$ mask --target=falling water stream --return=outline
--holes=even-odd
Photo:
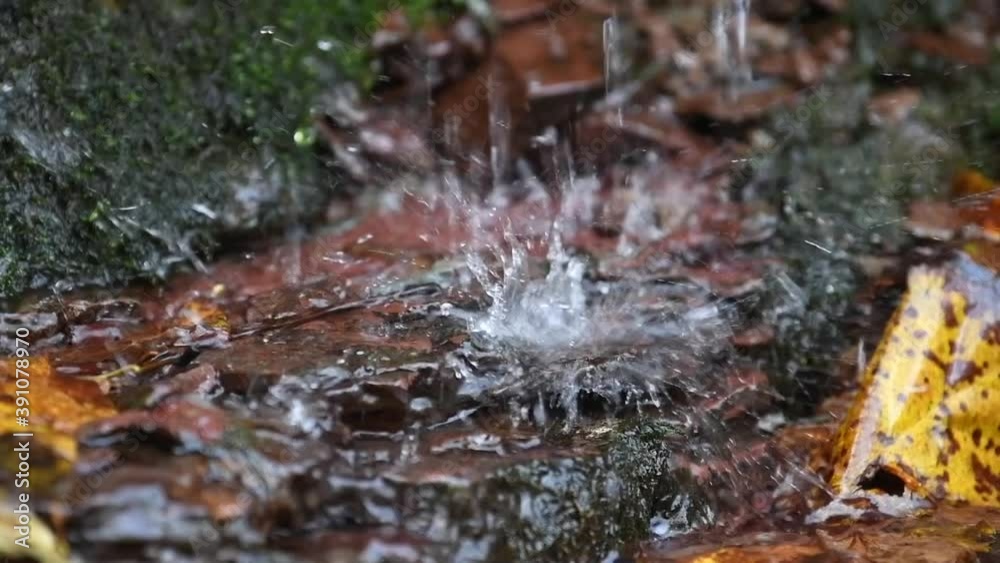
[[[730,97],[737,98],[740,94],[752,81],[752,72],[747,45],[747,31],[751,0],[721,0],[716,3],[712,18],[711,29],[716,49],[716,59],[720,67],[719,70],[725,78]]]

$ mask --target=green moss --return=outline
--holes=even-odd
[[[303,219],[309,210],[318,210],[337,182],[314,157],[309,134],[310,116],[321,95],[346,82],[369,82],[372,71],[363,45],[397,0],[287,0],[172,0],[165,2],[68,1],[55,3],[9,3],[0,9],[0,125],[0,298],[13,296],[26,288],[46,286],[58,280],[112,282],[140,275],[163,275],[174,263],[199,261],[211,252],[216,234],[285,224]],[[429,0],[406,5],[413,14],[430,7]]]
[[[855,55],[856,62],[869,68],[884,63],[887,58],[891,58],[901,51],[899,47],[906,32],[916,30],[941,29],[956,18],[961,11],[964,0],[850,0],[842,16],[844,23],[850,27],[854,35]]]
[[[825,94],[808,96],[802,106],[778,117],[770,128],[783,141],[775,148],[759,153],[747,187],[782,210],[776,238],[761,253],[780,256],[786,265],[785,271],[771,279],[771,290],[764,308],[767,322],[778,329],[777,339],[763,360],[792,405],[813,405],[811,400],[823,392],[837,366],[840,355],[854,336],[847,327],[847,319],[856,312],[855,295],[864,280],[856,259],[863,256],[898,255],[910,242],[904,226],[909,201],[936,196],[947,190],[949,178],[967,152],[961,140],[950,130],[917,118],[900,127],[874,127],[867,121],[867,104],[874,90],[864,82],[830,84]]]
[[[932,76],[935,80],[923,89],[924,98],[918,110],[919,116],[937,130],[946,130],[962,149],[957,162],[958,166],[978,169],[993,177],[1000,177],[1000,164],[996,157],[996,148],[1000,142],[1000,98],[996,94],[1000,86],[1000,53],[995,53],[989,65],[978,69],[966,68],[958,72],[933,73],[926,67],[937,66],[935,62],[919,56],[906,67],[908,71]]]

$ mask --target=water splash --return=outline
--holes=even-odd
[[[736,82],[735,87],[741,89],[752,81],[752,70],[747,51],[747,38],[748,18],[751,4],[751,0],[733,0],[733,8],[735,13],[734,24],[736,40],[734,77]]]
[[[716,48],[716,59],[719,70],[725,78],[729,96],[735,99],[752,81],[752,73],[747,46],[748,25],[751,0],[723,0],[716,4],[712,17],[712,33]]]
[[[603,21],[603,44],[605,89],[606,97],[610,102],[613,92],[621,85],[623,70],[625,66],[620,23],[616,13],[610,18]],[[622,110],[623,103],[620,99],[616,104],[617,108],[618,125],[622,126],[623,119]]]
[[[729,17],[726,8],[724,4],[716,4],[712,14],[712,18],[711,29],[714,41],[716,61],[721,72],[728,73],[731,59],[729,41]]]
[[[580,401],[589,396],[610,407],[641,404],[662,405],[669,389],[679,389],[685,394],[707,396],[710,382],[700,373],[711,357],[728,344],[730,329],[725,306],[707,296],[694,306],[674,284],[652,285],[630,280],[597,280],[588,276],[590,258],[577,253],[567,243],[579,230],[590,227],[594,219],[599,181],[593,177],[577,178],[571,165],[568,145],[555,141],[555,167],[557,171],[556,194],[535,194],[548,200],[548,208],[555,210],[546,232],[523,232],[510,220],[504,225],[501,240],[488,245],[483,240],[465,255],[472,282],[484,292],[488,302],[483,310],[458,312],[467,322],[473,340],[452,358],[452,366],[464,383],[463,393],[476,396],[486,393],[511,402],[537,423],[545,423],[548,407],[557,407],[572,422],[579,414]],[[638,209],[627,218],[627,231],[651,238],[662,235],[655,225],[655,213],[642,211],[650,205],[637,189]],[[484,216],[493,222],[504,210],[496,206],[475,207],[456,194],[453,200],[460,203],[474,233],[485,233]]]
[[[506,93],[502,84],[492,72],[487,79],[487,97],[489,117],[490,165],[494,190],[496,192],[506,172],[506,167],[510,157],[510,131],[511,115]]]

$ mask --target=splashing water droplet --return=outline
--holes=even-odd
[[[577,178],[568,142],[553,134],[550,140],[556,173],[555,190],[534,195],[554,212],[546,231],[529,230],[505,215],[504,201],[495,192],[487,203],[475,203],[453,186],[448,202],[452,219],[465,222],[474,241],[463,247],[468,280],[481,288],[487,301],[482,311],[450,310],[448,315],[465,320],[474,338],[449,362],[461,380],[462,393],[472,396],[491,394],[538,425],[554,418],[548,407],[557,408],[569,424],[579,416],[582,396],[594,398],[611,407],[643,403],[655,408],[670,404],[665,395],[670,386],[696,395],[704,391],[706,382],[694,373],[708,352],[728,343],[729,328],[721,307],[713,303],[693,308],[671,296],[671,286],[652,287],[634,282],[599,282],[588,277],[588,259],[576,253],[566,241],[593,224],[600,182],[595,176]],[[639,241],[659,237],[653,211],[638,184],[633,209],[626,230]],[[537,255],[535,244],[545,244],[545,256]]]
[[[743,88],[752,81],[752,72],[747,51],[747,37],[748,19],[751,0],[733,0],[735,5],[736,65],[735,71],[736,87]]]
[[[603,38],[604,60],[605,86],[606,97],[610,100],[612,93],[620,86],[622,71],[625,65],[623,60],[624,56],[621,39],[620,24],[616,14],[603,22]],[[623,126],[623,104],[620,102],[616,104],[617,109],[618,126]]]
[[[738,98],[741,93],[752,81],[752,74],[747,47],[747,34],[751,0],[722,0],[715,5],[712,20],[712,33],[715,40],[716,56],[719,72],[724,76],[728,95],[733,99]]]

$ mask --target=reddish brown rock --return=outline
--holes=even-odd
[[[542,17],[548,17],[553,18],[562,16],[560,10],[567,12],[579,8],[574,0],[491,0],[491,6],[494,14],[501,23],[507,25],[520,23],[526,20]]]
[[[112,417],[90,423],[80,428],[77,438],[84,444],[100,445],[113,444],[126,439],[127,435],[132,432],[158,436],[169,440],[189,450],[198,448],[221,440],[225,432],[230,429],[230,422],[223,411],[214,407],[185,400],[173,400],[151,410],[134,410],[126,411]]]
[[[732,124],[740,124],[760,119],[774,109],[792,104],[798,94],[788,86],[778,86],[765,90],[741,93],[735,96],[729,96],[721,88],[701,94],[677,99],[676,112],[682,115],[694,115]]]
[[[927,31],[908,33],[906,40],[908,45],[928,55],[945,59],[955,63],[976,66],[986,65],[989,61],[990,53],[987,47],[969,43],[960,38]]]

